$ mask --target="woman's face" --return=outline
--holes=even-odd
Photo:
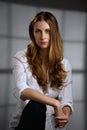
[[[35,23],[34,28],[34,36],[36,44],[42,49],[44,49],[49,47],[50,35],[50,27],[48,23],[44,21],[39,21]]]

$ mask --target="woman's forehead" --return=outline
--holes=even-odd
[[[46,21],[42,20],[43,21],[37,21],[34,26],[34,28],[49,28],[50,30],[50,27],[48,23]]]

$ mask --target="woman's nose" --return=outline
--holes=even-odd
[[[41,34],[41,39],[44,39],[45,37],[45,33],[43,31]]]

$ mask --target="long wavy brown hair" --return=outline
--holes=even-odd
[[[64,68],[63,63],[62,65],[63,55],[63,49],[62,40],[60,35],[57,21],[55,17],[52,13],[48,12],[41,12],[37,13],[33,20],[30,22],[29,27],[29,34],[31,39],[31,43],[28,45],[27,50],[26,56],[28,60],[29,66],[32,72],[32,74],[36,79],[40,87],[42,87],[43,90],[46,90],[47,88],[47,81],[42,69],[41,64],[42,66],[42,62],[41,59],[39,55],[39,48],[37,44],[36,43],[34,36],[34,31],[33,33],[35,23],[39,21],[41,21],[43,20],[49,24],[50,28],[50,43],[48,58],[48,69],[47,69],[49,80],[50,86],[55,89],[59,89],[63,87],[64,85],[64,81],[66,77],[67,73]]]

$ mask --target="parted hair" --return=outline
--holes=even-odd
[[[46,11],[42,11],[38,13],[37,13],[31,22],[30,21],[29,28],[29,34],[31,39],[31,43],[29,43],[27,47],[27,51],[26,55],[29,65],[30,68],[32,72],[32,74],[36,79],[40,87],[42,87],[43,90],[46,90],[47,88],[47,81],[44,74],[42,69],[41,67],[42,63],[41,59],[39,55],[39,48],[35,41],[34,34],[33,29],[34,31],[34,26],[36,22],[44,20],[46,22],[47,22],[50,27],[50,45],[48,53],[48,66],[47,70],[49,79],[50,86],[54,89],[61,89],[64,85],[64,83],[67,73],[65,70],[65,69],[62,63],[63,57],[63,43],[62,39],[60,35],[59,29],[57,21],[55,17],[52,13]]]

